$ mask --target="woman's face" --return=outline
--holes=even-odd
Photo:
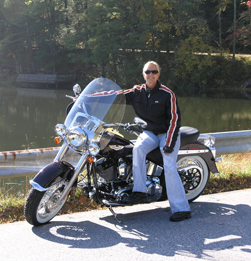
[[[150,88],[154,88],[156,86],[158,78],[159,78],[160,74],[159,72],[156,74],[155,74],[151,72],[148,74],[144,73],[147,71],[158,71],[157,66],[153,64],[149,64],[149,65],[145,71],[143,72],[143,76],[146,81],[147,86]]]

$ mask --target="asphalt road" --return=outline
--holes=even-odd
[[[0,225],[0,260],[30,261],[53,260],[119,260],[195,260],[199,259],[229,261],[251,260],[251,189],[239,191],[201,196],[191,204],[192,212],[192,218],[182,222],[174,223],[169,221],[170,213],[168,201],[164,202],[116,208],[115,210],[122,221],[121,225],[115,220],[108,209],[59,216],[55,217],[51,223],[40,227],[34,227],[25,222],[21,222]]]

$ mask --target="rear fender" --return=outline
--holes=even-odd
[[[71,178],[74,172],[74,167],[68,163],[66,162],[52,162],[46,166],[41,170],[40,170],[30,183],[34,188],[40,190],[40,191],[45,190],[51,186],[56,180],[66,178]]]
[[[178,160],[186,156],[199,156],[204,159],[210,171],[214,174],[219,174],[215,161],[215,159],[210,149],[201,143],[199,142],[194,142],[196,143],[187,144],[180,148],[178,155]]]

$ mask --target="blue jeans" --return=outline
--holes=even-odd
[[[135,144],[133,151],[133,175],[134,183],[133,192],[147,192],[146,187],[146,155],[151,151],[159,146],[163,157],[164,169],[167,193],[170,206],[172,213],[191,210],[186,197],[184,188],[178,173],[177,170],[177,164],[176,164],[178,152],[180,147],[180,136],[179,134],[173,152],[169,154],[163,154],[163,146],[165,146],[166,138],[166,134],[162,134],[156,135],[150,131],[144,131],[138,138]]]

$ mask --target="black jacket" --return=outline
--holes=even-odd
[[[150,91],[146,86],[146,84],[134,86],[132,89],[125,90],[124,93],[126,97],[127,103],[132,105],[135,111],[136,115],[146,121],[147,125],[146,130],[151,131],[157,135],[158,134],[167,133],[166,147],[174,148],[178,135],[181,122],[181,117],[180,112],[175,94],[168,88],[158,82],[156,86]]]

